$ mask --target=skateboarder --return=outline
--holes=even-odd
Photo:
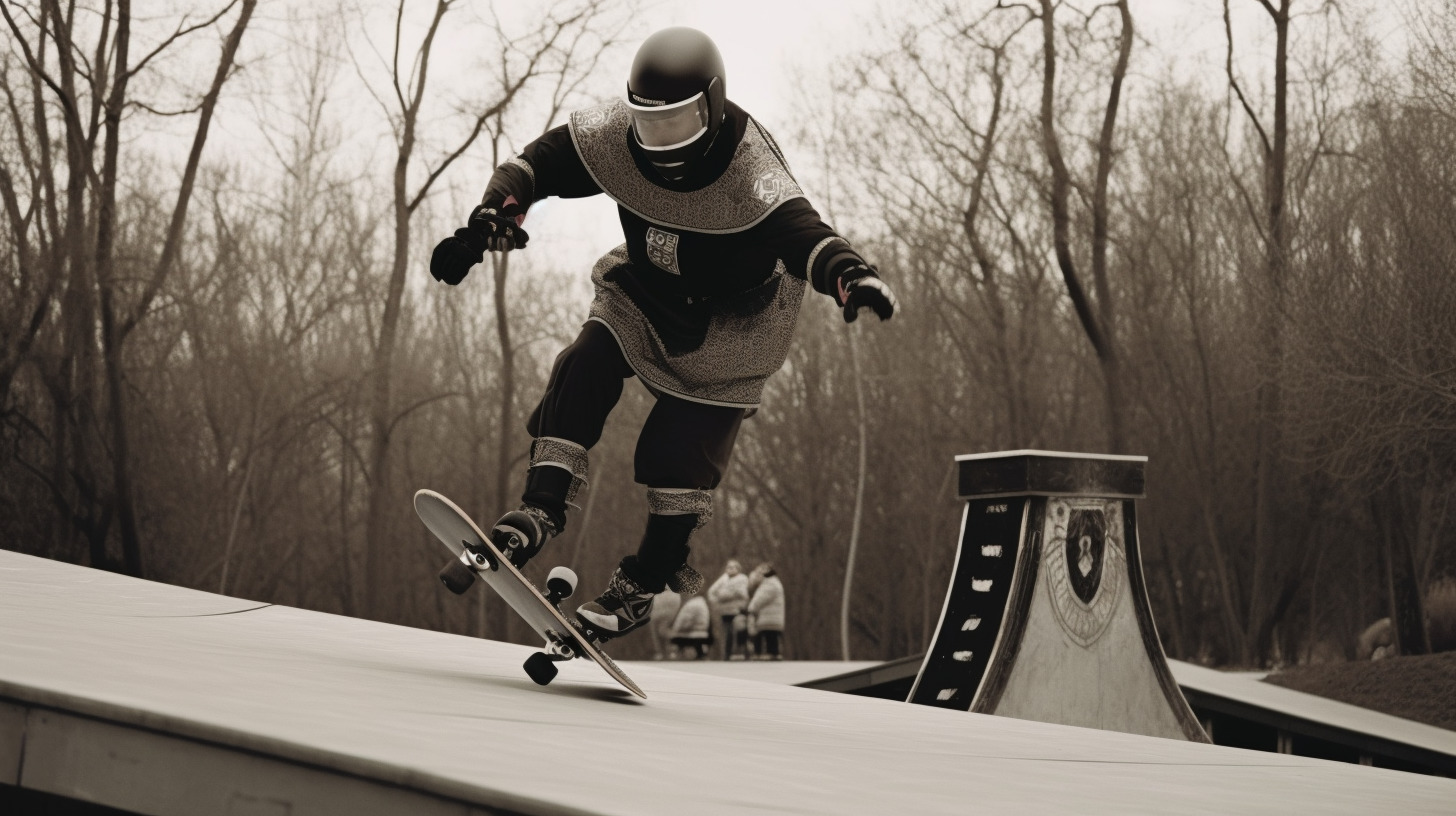
[[[833,298],[849,322],[864,308],[887,320],[895,311],[895,298],[870,264],[824,222],[804,197],[776,144],[761,124],[727,98],[723,61],[712,39],[691,28],[667,28],[642,43],[631,68],[626,97],[579,111],[495,170],[467,225],[437,244],[430,263],[434,278],[456,286],[488,251],[509,251],[526,247],[525,215],[533,203],[549,196],[572,198],[606,193],[617,203],[625,241],[597,261],[591,275],[596,293],[580,335],[556,358],[546,390],[526,425],[533,441],[521,507],[502,516],[495,529],[515,532],[524,543],[510,555],[521,566],[566,527],[566,509],[588,477],[588,451],[595,445],[628,377],[637,376],[657,399],[640,432],[635,453],[635,480],[647,488],[647,523],[638,550],[622,559],[601,596],[577,609],[579,619],[603,639],[623,635],[646,622],[652,596],[666,587],[685,593],[701,592],[702,576],[688,564],[691,537],[711,518],[713,493],[724,473],[742,420],[758,403],[765,382],[785,361],[806,284]]]

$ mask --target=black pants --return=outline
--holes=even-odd
[[[739,615],[720,615],[724,638],[723,660],[730,660],[733,655],[738,653],[747,647],[746,632],[739,632],[734,626]]]
[[[745,413],[744,409],[707,405],[664,394],[657,396],[656,402],[640,431],[634,457],[635,481],[652,488],[710,490],[718,486],[726,469]],[[599,441],[608,416],[621,397],[624,380],[635,375],[610,330],[596,320],[587,322],[574,342],[557,355],[545,393],[526,424],[532,437],[550,436],[565,439],[589,449]],[[661,559],[645,537],[638,558],[648,563]],[[668,573],[679,565],[663,564]]]
[[[699,638],[673,637],[670,642],[675,646],[683,650],[684,659],[701,660],[707,656],[709,646],[712,638]]]
[[[758,632],[755,637],[756,654],[760,657],[767,656],[777,658],[780,653],[780,644],[781,632],[776,630],[764,630]]]
[[[694,402],[661,394],[639,433],[634,465],[636,481],[651,488],[710,489],[717,487],[727,466],[745,410]],[[634,375],[611,331],[597,321],[587,321],[575,341],[557,356],[546,390],[526,425],[532,437],[549,436],[570,440],[590,450],[599,440],[607,418],[621,397],[624,380]]]

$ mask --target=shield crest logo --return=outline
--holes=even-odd
[[[1040,556],[1046,589],[1053,610],[1064,631],[1079,645],[1087,647],[1098,640],[1112,619],[1123,587],[1126,564],[1122,540],[1122,506],[1119,500],[1053,498],[1047,502],[1044,538],[1046,545]]]
[[[645,239],[647,256],[653,264],[666,271],[676,275],[681,275],[677,252],[680,236],[674,233],[649,226]]]
[[[1068,520],[1064,550],[1071,589],[1082,602],[1090,604],[1096,595],[1102,577],[1106,542],[1106,515],[1099,509],[1072,509]]]

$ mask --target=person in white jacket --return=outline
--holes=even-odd
[[[700,660],[706,657],[711,640],[711,615],[708,603],[701,595],[692,595],[685,600],[673,621],[670,642],[676,648],[683,659]]]
[[[726,564],[723,574],[710,586],[708,593],[708,600],[721,623],[724,644],[723,659],[729,660],[739,653],[740,646],[746,649],[746,641],[740,642],[735,626],[735,618],[744,613],[749,597],[747,576],[743,574],[740,562],[736,559],[729,559]]]
[[[755,568],[756,587],[746,609],[754,635],[755,654],[759,659],[782,660],[780,643],[785,621],[785,601],[783,585],[772,565],[766,562]]]
[[[663,593],[657,593],[652,600],[649,629],[652,639],[654,660],[671,659],[675,651],[670,643],[674,622],[680,610],[683,597],[678,593],[666,588]]]

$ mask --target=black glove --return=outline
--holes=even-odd
[[[459,285],[474,265],[482,262],[485,251],[507,251],[524,247],[529,239],[528,233],[516,222],[523,212],[513,201],[500,211],[482,205],[473,210],[466,227],[457,230],[438,244],[432,254],[430,268],[433,277],[450,285]]]
[[[511,202],[498,211],[484,205],[478,206],[472,213],[468,221],[468,227],[479,235],[484,241],[483,251],[508,251],[524,248],[530,237],[518,222],[525,214],[512,198]]]
[[[450,285],[458,285],[466,276],[471,268],[483,260],[483,250],[476,247],[473,232],[467,228],[462,228],[453,235],[442,240],[435,248],[431,256],[430,270],[433,277]]]
[[[860,264],[856,264],[839,273],[837,285],[837,299],[843,308],[843,314],[846,324],[856,321],[860,309],[871,308],[881,321],[890,319],[895,311],[897,301],[890,287],[876,276],[873,268]]]

